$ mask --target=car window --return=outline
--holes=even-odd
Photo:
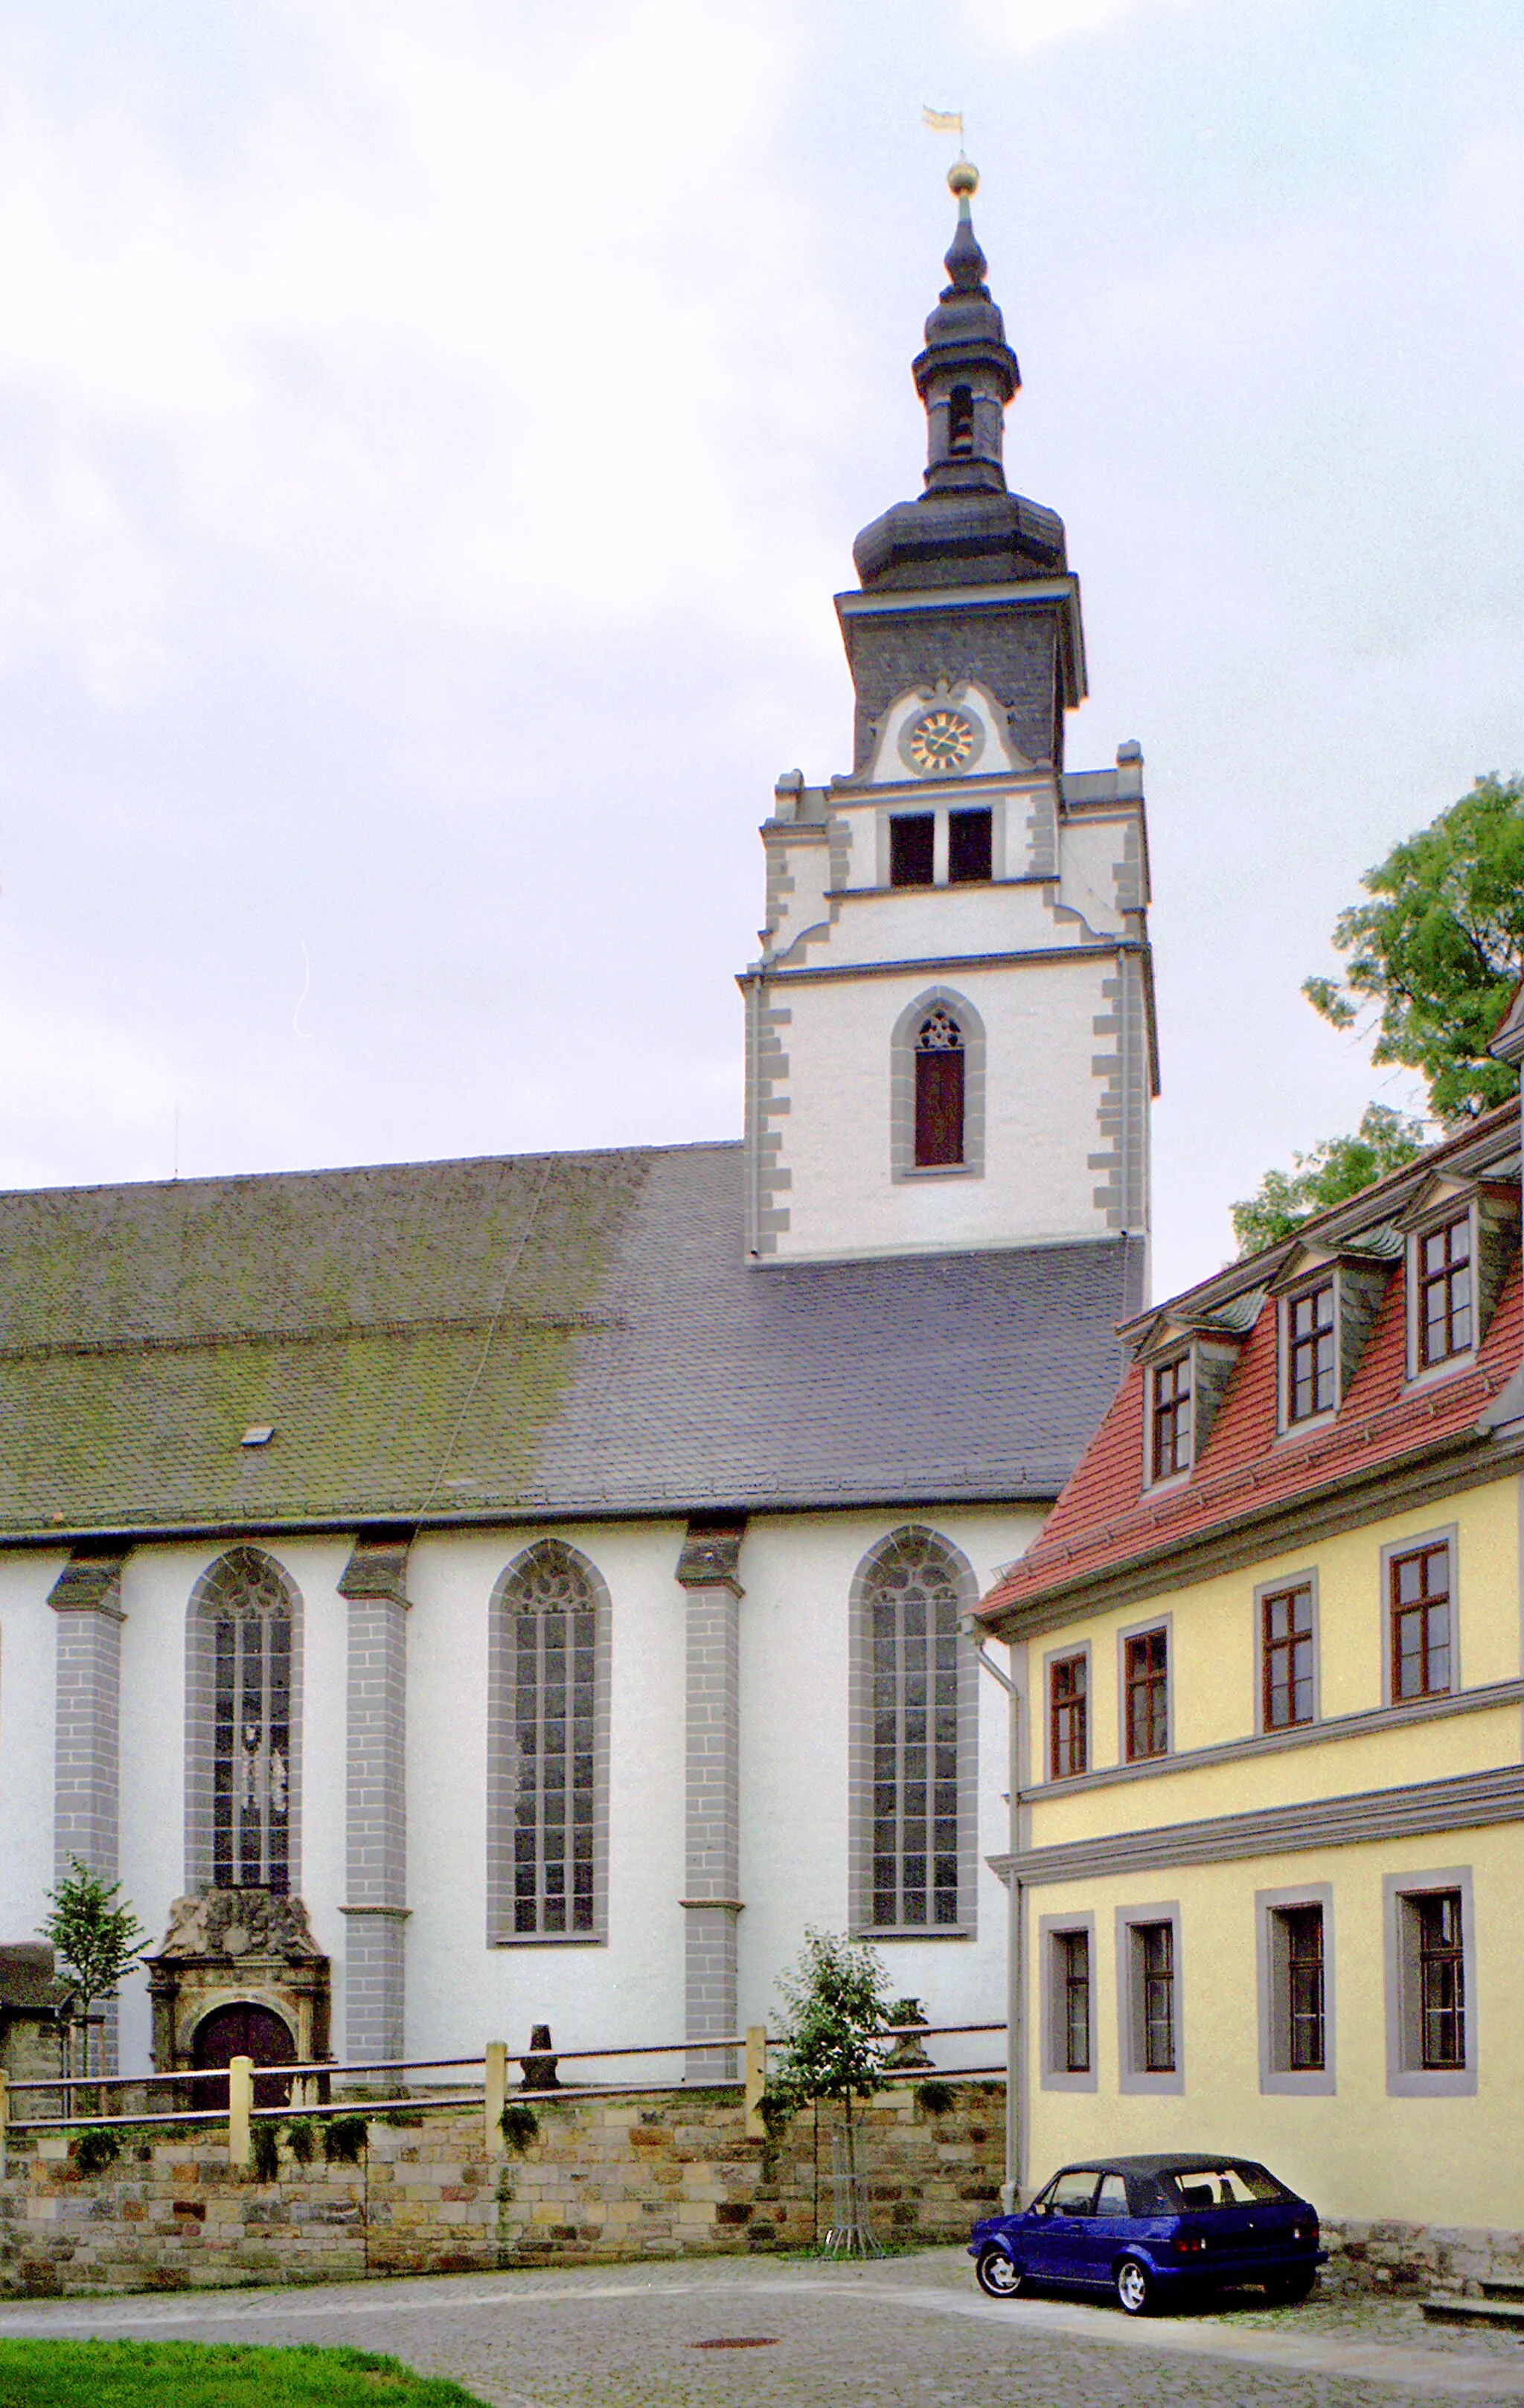
[[[1050,2204],[1052,2213],[1058,2215],[1085,2216],[1091,2214],[1097,2182],[1095,2170],[1081,2170],[1060,2174],[1054,2185]]]
[[[1127,2186],[1121,2173],[1108,2171],[1102,2177],[1097,2197],[1095,2212],[1098,2217],[1126,2216],[1129,2213]]]
[[[1248,2161],[1223,2161],[1217,2163],[1162,2172],[1157,2177],[1166,2206],[1178,2212],[1196,2212],[1288,2200],[1293,2196],[1261,2166]]]

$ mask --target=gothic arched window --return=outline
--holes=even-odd
[[[218,1559],[198,1581],[192,1601],[188,1679],[191,1742],[188,1792],[189,1870],[192,1887],[262,1887],[280,1896],[290,1892],[294,1862],[296,1626],[298,1597],[278,1563],[258,1548],[241,1545]]]
[[[864,1808],[856,1850],[858,1921],[869,1928],[888,1930],[970,1928],[976,1840],[975,1736],[976,1702],[971,1642],[959,1630],[960,1618],[972,1602],[977,1588],[966,1561],[934,1532],[913,1525],[893,1534],[869,1555],[855,1584],[856,1713],[862,1754],[855,1787]]]
[[[939,1003],[924,1017],[914,1039],[914,1161],[916,1168],[952,1167],[964,1162],[965,1044],[963,1028],[946,1005]]]
[[[985,1033],[981,1016],[968,996],[940,985],[925,989],[903,1006],[893,1024],[890,1050],[892,1178],[897,1181],[926,1173],[979,1177],[985,1170]]]
[[[491,1939],[601,1938],[606,1775],[607,1597],[599,1577],[582,1555],[557,1539],[535,1544],[512,1565],[498,1584],[494,1607],[489,1894]]]

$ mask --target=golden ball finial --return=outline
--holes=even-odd
[[[948,169],[947,181],[950,191],[960,199],[970,196],[977,191],[979,184],[978,171],[971,163],[961,157]]]

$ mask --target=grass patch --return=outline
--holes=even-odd
[[[37,2341],[0,2339],[0,2408],[480,2408],[480,2401],[450,2380],[419,2376],[397,2360],[347,2348],[208,2345],[185,2343]]]

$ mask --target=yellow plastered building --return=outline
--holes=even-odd
[[[1511,1102],[1358,1197],[1127,1326],[1132,1361],[1110,1412],[1037,1543],[983,1603],[979,1624],[1010,1648],[1014,1765],[1011,1848],[998,1864],[1012,1898],[1012,2190],[1024,2196],[1066,2161],[1198,2147],[1258,2158],[1318,2206],[1337,2245],[1384,2227],[1391,2260],[1428,2272],[1458,2247],[1524,2261],[1524,1323],[1519,1268],[1519,1109]]]

